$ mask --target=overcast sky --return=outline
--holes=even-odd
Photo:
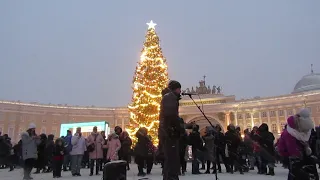
[[[281,95],[291,93],[296,82],[304,75],[310,73],[310,64],[314,64],[315,71],[320,73],[320,0],[303,1],[299,0],[241,0],[225,1],[203,0],[196,1],[186,0],[164,0],[160,1],[140,0],[107,1],[103,0],[89,1],[82,0],[54,1],[35,0],[31,1],[0,1],[0,99],[32,102],[81,105],[112,106],[126,106],[131,100],[132,93],[131,86],[135,67],[140,55],[147,28],[146,23],[152,20],[157,23],[156,30],[160,38],[164,55],[167,59],[170,78],[180,81],[184,88],[198,85],[203,75],[207,76],[207,84],[221,86],[225,95],[236,95],[237,99]]]

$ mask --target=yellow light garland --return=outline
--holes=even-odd
[[[159,39],[155,31],[156,24],[151,21],[150,23],[147,23],[149,26],[147,31],[146,38],[143,49],[141,53],[140,60],[138,63],[133,80],[133,87],[132,85],[133,92],[132,103],[128,107],[130,114],[130,121],[129,125],[126,129],[130,136],[133,141],[133,146],[137,142],[136,133],[140,127],[144,127],[148,129],[148,133],[152,138],[154,145],[158,145],[158,138],[159,116],[161,97],[162,99],[161,91],[167,86],[168,80],[168,76],[166,60],[162,54],[162,51],[160,46]]]

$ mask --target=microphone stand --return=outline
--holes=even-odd
[[[199,110],[203,116],[209,123],[214,130],[215,128],[215,127],[210,121],[203,111],[200,107],[195,101],[192,97],[192,95],[190,94],[188,94],[189,97],[193,102]],[[214,164],[215,168],[214,166],[215,174],[215,179],[218,180],[217,164],[217,160],[215,160]],[[214,145],[214,151],[216,154],[217,149],[216,145]],[[215,154],[214,155],[215,157]]]

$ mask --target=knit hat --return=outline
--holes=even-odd
[[[175,80],[171,80],[168,85],[168,88],[171,90],[175,90],[179,88],[181,88],[181,84],[177,81]]]
[[[36,127],[36,125],[34,123],[30,123],[28,127],[28,129],[35,129]]]
[[[287,124],[292,128],[300,132],[307,132],[314,128],[314,124],[313,121],[310,116],[310,111],[309,113],[308,109],[302,109],[299,113],[293,116],[290,116],[287,120]]]

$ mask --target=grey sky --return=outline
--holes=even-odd
[[[146,1],[148,0],[98,1],[70,0],[66,1],[12,1],[0,1],[0,99],[30,101],[45,103],[109,106],[126,106],[131,100],[132,93],[131,88],[133,74],[141,51],[147,28],[145,23],[151,20],[158,24],[156,30],[160,38],[163,52],[168,61],[170,79],[179,80],[184,87],[196,86],[204,74],[207,75],[207,84],[221,85],[226,95],[236,95],[238,99],[259,96],[272,96],[290,93],[298,80],[304,75],[310,72],[310,64],[314,63],[316,73],[320,71],[320,1],[316,0],[303,1],[299,0],[243,0],[225,1],[203,0],[196,1],[178,0]]]

